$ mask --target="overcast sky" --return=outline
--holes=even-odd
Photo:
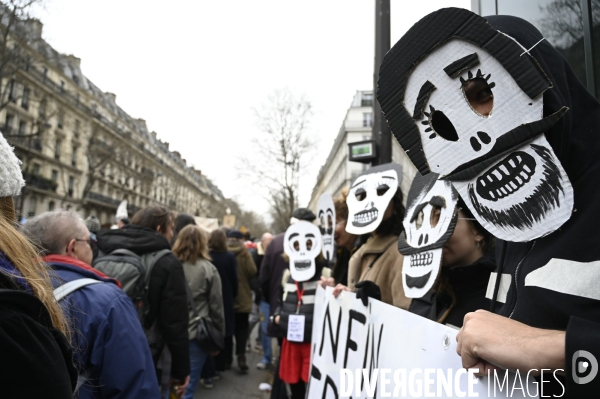
[[[303,174],[301,204],[307,204],[320,167],[325,160],[356,90],[372,89],[374,30],[374,0],[232,0],[228,1],[78,0],[46,0],[45,9],[36,12],[44,24],[43,37],[58,51],[80,57],[83,73],[103,90],[115,93],[119,105],[133,117],[145,119],[149,128],[197,168],[214,181],[226,196],[236,199],[245,208],[265,213],[268,209],[258,190],[238,179],[239,155],[249,150],[249,139],[257,133],[252,108],[257,107],[276,89],[286,87],[310,100],[315,108],[312,130],[318,140],[313,166]],[[451,6],[470,8],[470,0],[429,0],[423,1],[391,0],[392,45],[419,19],[438,8]]]

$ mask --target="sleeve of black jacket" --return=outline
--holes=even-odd
[[[179,260],[172,254],[168,254],[158,261],[152,272],[149,290],[150,314],[150,320],[157,320],[159,331],[171,353],[172,359],[171,377],[177,379],[183,379],[190,374],[190,366],[188,324],[189,324],[188,305],[185,286],[186,282],[183,268]]]
[[[600,323],[598,323],[572,316],[569,321],[566,332],[565,356],[566,380],[566,396],[582,398],[587,397],[596,397],[600,391],[600,372],[599,368],[600,356]],[[587,370],[582,373],[578,373],[576,365],[581,362],[587,362],[588,366]],[[584,382],[585,377],[593,376],[590,382]],[[577,383],[574,379],[575,376],[584,377]]]

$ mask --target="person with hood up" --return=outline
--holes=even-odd
[[[539,377],[542,369],[547,369],[542,381],[545,396],[566,397],[594,397],[600,389],[600,380],[597,376],[600,356],[600,298],[597,282],[600,278],[600,250],[596,233],[600,223],[598,179],[600,172],[600,103],[585,89],[561,54],[528,22],[513,16],[492,16],[484,18],[464,9],[442,9],[427,16],[415,24],[386,55],[379,73],[378,100],[392,130],[419,171],[425,175],[429,168],[450,180],[476,218],[497,237],[497,269],[490,277],[488,296],[492,301],[490,311],[480,310],[466,315],[457,339],[457,351],[465,368],[478,368],[481,375],[498,368],[530,372]],[[495,177],[518,183],[515,190],[482,189],[493,173],[505,167],[504,161],[511,167]],[[446,101],[442,111],[440,98],[443,94],[452,96],[458,101]],[[438,63],[438,67],[418,68],[426,62]],[[460,146],[465,150],[459,158],[452,149]],[[443,52],[463,47],[461,52],[452,51],[452,60]]]
[[[190,367],[188,325],[189,319],[187,310],[188,304],[184,271],[181,261],[171,252],[157,260],[151,272],[148,293],[149,312],[144,321],[144,328],[148,329],[155,328],[164,343],[169,350],[171,358],[171,367],[170,376],[162,376],[158,370],[159,378],[162,382],[169,378],[169,386],[177,381],[180,391],[184,392],[189,381]],[[151,206],[138,211],[133,217],[130,224],[118,229],[101,231],[98,237],[98,247],[102,253],[109,254],[118,249],[127,249],[140,256],[147,253],[151,253],[164,249],[171,249],[170,243],[173,233],[173,215],[167,208]],[[162,344],[153,357],[155,366],[159,361],[162,351]]]
[[[54,298],[48,267],[41,259],[35,248],[18,229],[13,197],[20,195],[24,182],[19,161],[4,137],[0,134],[0,344],[2,350],[2,360],[0,364],[0,381],[2,385],[2,396],[9,398],[36,398],[61,399],[73,397],[77,382],[77,370],[73,364],[73,352],[69,341],[70,329],[62,310]]]
[[[145,335],[137,319],[137,314],[129,297],[121,290],[118,282],[91,267],[92,255],[92,248],[95,244],[95,236],[89,232],[80,216],[72,211],[54,211],[43,213],[29,220],[24,229],[31,240],[39,245],[45,253],[43,260],[53,268],[60,280],[55,282],[56,287],[87,279],[88,284],[69,294],[60,302],[69,319],[73,322],[75,357],[76,364],[80,366],[80,378],[86,378],[78,392],[78,398],[127,398],[140,395],[150,398],[159,398],[160,394],[149,348],[145,341]]]
[[[238,294],[234,303],[235,317],[234,332],[236,343],[236,353],[238,365],[241,371],[246,372],[248,368],[245,355],[246,345],[249,335],[249,316],[252,309],[252,292],[250,286],[250,281],[258,272],[251,255],[245,245],[243,234],[239,231],[233,230],[228,233],[228,250],[236,256],[237,263],[238,285]]]

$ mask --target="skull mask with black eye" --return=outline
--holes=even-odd
[[[499,238],[510,241],[527,241],[551,233],[569,219],[573,205],[573,195],[570,181],[543,133],[555,124],[567,111],[565,107],[551,111],[544,117],[543,91],[551,89],[551,83],[532,56],[515,40],[492,28],[486,20],[467,10],[443,9],[429,15],[417,23],[388,53],[380,71],[378,99],[396,137],[421,173],[435,172],[452,183],[482,226]],[[416,42],[423,46],[421,52],[415,50]],[[427,34],[432,26],[436,26],[435,34]]]
[[[336,221],[335,209],[333,199],[330,194],[325,193],[320,196],[318,203],[318,207],[317,218],[322,237],[322,251],[326,260],[330,261],[333,257],[334,246],[333,233]]]
[[[442,253],[442,248],[453,233],[458,214],[457,206],[458,194],[450,182],[438,180],[439,175],[431,173],[422,177],[418,175],[414,180],[408,195],[406,214],[403,223],[405,232],[399,237],[398,246],[399,251],[404,257],[402,271],[405,296],[413,298],[422,297],[433,285],[437,277],[441,263]]]
[[[388,163],[370,168],[357,177],[350,188],[346,201],[349,213],[346,228],[347,232],[358,235],[373,232],[381,223],[388,205],[394,196],[400,185],[402,178],[402,169],[400,165],[392,163]]]
[[[315,275],[316,267],[315,259],[321,251],[321,235],[318,227],[309,222],[303,221],[299,221],[288,227],[284,236],[284,252],[289,256],[289,267],[292,278],[296,281],[300,282],[309,280]]]

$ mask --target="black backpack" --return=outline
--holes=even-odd
[[[131,298],[138,314],[138,318],[146,334],[151,350],[153,356],[159,354],[162,349],[161,339],[156,330],[155,325],[147,325],[146,318],[149,312],[148,293],[150,278],[152,270],[157,261],[171,252],[168,248],[154,252],[144,254],[140,256],[129,250],[125,249],[118,249],[107,255],[101,256],[93,261],[93,267],[110,277],[114,278],[121,283],[123,291]]]

